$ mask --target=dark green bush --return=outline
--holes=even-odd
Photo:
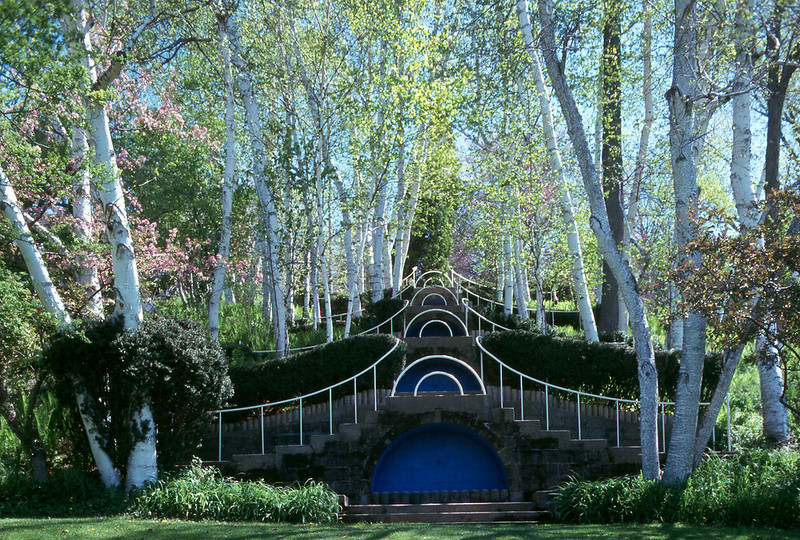
[[[354,337],[323,345],[309,351],[290,355],[281,359],[272,359],[257,363],[231,367],[229,371],[234,390],[233,400],[237,406],[249,406],[269,401],[273,402],[295,397],[325,388],[358,373],[376,361],[394,346],[396,338],[383,334],[373,334]],[[406,346],[402,341],[397,350],[377,368],[377,385],[382,388],[390,387],[392,382],[402,369],[404,363]],[[372,376],[370,371],[358,383],[360,388],[372,388]],[[319,399],[328,399],[326,394]]]
[[[128,498],[124,493],[106,489],[96,475],[75,469],[69,468],[52,471],[49,480],[43,484],[39,484],[28,474],[18,471],[0,476],[0,518],[11,517],[71,517],[122,514],[127,508]]]
[[[114,320],[87,324],[78,331],[54,336],[43,353],[43,363],[54,377],[61,402],[68,405],[77,414],[74,396],[74,380],[78,382],[92,399],[92,413],[101,435],[107,443],[106,449],[118,465],[124,466],[137,431],[130,423],[130,411],[144,399],[150,399],[157,428],[157,445],[160,465],[168,465],[187,460],[196,448],[210,420],[207,412],[221,407],[232,392],[227,374],[227,362],[221,348],[209,335],[203,324],[194,321],[154,318],[140,324],[136,333],[123,332],[121,324]],[[85,435],[75,432],[74,439],[80,441],[75,450],[88,454]]]
[[[132,510],[135,515],[147,518],[172,518],[194,520],[281,522],[300,522],[305,523],[334,521],[341,509],[336,494],[323,484],[310,481],[305,484],[292,487],[276,487],[260,481],[241,481],[222,477],[215,468],[202,468],[196,460],[190,468],[172,478],[160,480],[153,486],[139,493],[133,500]]]
[[[728,457],[709,456],[683,486],[667,487],[659,481],[650,481],[637,477],[626,477],[595,481],[572,479],[560,487],[556,499],[556,516],[563,521],[580,523],[649,522],[679,522],[728,526],[767,526],[791,528],[800,526],[800,457],[796,451],[788,450],[775,451],[755,450]]]
[[[627,476],[597,481],[589,481],[573,478],[561,486],[556,496],[556,517],[562,521],[582,524],[595,523],[611,523],[634,522],[643,523],[673,521],[676,516],[676,498],[680,495],[678,490],[667,488],[662,482],[645,480],[640,476]]]
[[[639,387],[635,351],[626,345],[617,343],[591,343],[581,340],[557,337],[519,330],[486,334],[481,341],[487,349],[509,366],[533,377],[561,386],[586,392],[628,399],[639,399]],[[658,369],[660,399],[670,401],[674,399],[679,366],[679,352],[656,352],[656,364]],[[703,381],[702,400],[709,400],[720,374],[721,366],[721,356],[715,353],[706,355]],[[487,369],[488,382],[497,384],[499,377],[497,369]]]

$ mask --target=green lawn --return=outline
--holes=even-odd
[[[106,518],[0,519],[0,539],[33,539],[61,537],[115,539],[180,539],[213,538],[221,539],[284,538],[307,540],[328,538],[413,540],[434,539],[465,539],[476,540],[530,538],[655,539],[709,539],[714,538],[737,539],[782,539],[797,535],[799,531],[784,531],[771,529],[717,528],[674,525],[598,525],[584,526],[555,524],[551,525],[413,525],[409,524],[305,525],[167,521],[142,520],[114,517]]]

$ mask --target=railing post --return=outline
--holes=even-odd
[[[522,374],[519,375],[520,389],[520,420],[524,420],[524,391],[523,378]]]
[[[503,366],[504,365],[500,364],[500,375],[499,379],[500,383],[500,407],[503,408],[504,404],[504,398],[503,377]]]
[[[219,414],[219,418],[218,441],[218,461],[222,461],[221,457],[222,453],[222,413],[220,410]]]
[[[486,383],[484,375],[484,356],[483,349],[479,347],[480,353],[480,374],[481,380],[486,386]]]
[[[577,416],[578,436],[578,440],[581,440],[581,399],[580,401],[581,394],[577,393]]]
[[[333,436],[333,410],[332,391],[332,387],[329,387],[328,391],[329,395],[329,434]]]
[[[354,388],[354,394],[353,398],[354,410],[354,423],[356,423],[357,425],[358,419],[358,414],[357,391],[357,378],[353,378]]]
[[[377,411],[378,400],[377,393],[377,366],[373,366],[373,392],[374,410]]]
[[[666,451],[666,436],[665,429],[666,425],[665,418],[665,405],[663,402],[661,405],[661,410],[662,438],[662,451]]]
[[[545,398],[546,420],[546,430],[549,431],[550,429],[549,405],[549,385],[545,385]]]
[[[264,407],[263,404],[260,408],[260,428],[261,434],[261,452],[263,456],[265,453],[265,441],[264,418]]]
[[[617,445],[615,446],[619,447],[620,445],[620,420],[619,401],[615,399],[616,409],[616,435]]]
[[[303,400],[302,396],[299,400],[299,417],[300,443],[299,443],[302,447],[303,443]]]

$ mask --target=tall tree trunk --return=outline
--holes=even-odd
[[[549,95],[540,66],[539,56],[534,45],[531,27],[527,0],[517,0],[517,11],[524,42],[532,61],[532,70],[538,97],[543,129],[551,168],[554,174],[558,191],[562,219],[567,233],[567,241],[571,264],[572,281],[583,329],[587,341],[594,342],[598,341],[597,329],[586,282],[582,252],[571,197],[563,170],[561,155],[557,145]]]
[[[615,0],[604,0],[603,41],[603,50],[601,66],[602,92],[602,170],[607,212],[613,238],[618,245],[622,245],[625,226],[625,217],[622,204],[622,193],[623,169],[622,152],[621,45],[621,29],[620,4]],[[604,261],[602,294],[598,319],[598,330],[604,332],[623,331],[620,326],[619,287],[613,273]]]
[[[504,269],[503,301],[504,303],[504,315],[508,317],[513,313],[514,292],[514,268],[512,256],[512,239],[510,233],[506,233],[504,237],[504,249],[503,253]]]
[[[278,215],[274,194],[267,178],[266,152],[263,140],[264,135],[260,118],[260,107],[254,94],[251,75],[242,58],[242,52],[237,23],[231,18],[229,22],[229,34],[232,62],[236,69],[239,89],[244,104],[245,118],[254,163],[253,177],[256,190],[262,210],[266,232],[266,255],[271,283],[276,357],[281,358],[287,354],[289,345],[288,338],[286,293],[280,255],[282,230]]]
[[[673,73],[672,86],[667,93],[670,115],[670,143],[675,199],[676,237],[679,254],[679,265],[689,264],[699,267],[702,263],[699,252],[686,252],[688,244],[697,237],[697,230],[690,217],[690,212],[699,205],[696,156],[693,148],[696,135],[696,126],[693,112],[698,77],[695,52],[698,40],[695,5],[693,0],[675,0],[675,30],[673,56]],[[705,351],[706,320],[702,314],[690,312],[685,319],[682,353],[676,395],[675,413],[664,474],[664,483],[675,484],[684,481],[693,470],[695,446]]]
[[[214,339],[218,339],[219,327],[219,315],[226,274],[226,267],[230,252],[230,244],[232,228],[232,202],[234,190],[234,180],[236,165],[236,138],[235,103],[233,82],[231,72],[231,63],[227,24],[228,17],[219,17],[218,22],[218,31],[220,35],[222,56],[225,99],[226,155],[221,198],[222,198],[221,232],[215,267],[213,274],[209,303],[208,322],[209,332]]]
[[[790,81],[800,62],[800,43],[793,43],[794,50],[786,51],[787,57],[785,63],[780,59],[782,32],[782,25],[785,9],[782,3],[776,1],[771,18],[768,22],[766,51],[769,67],[767,78],[767,139],[765,157],[765,194],[768,198],[780,188],[780,153],[782,133],[783,109]],[[764,436],[766,440],[775,445],[783,444],[791,439],[791,434],[788,428],[788,410],[782,401],[783,389],[783,379],[779,361],[776,361],[778,350],[776,346],[765,339],[759,339],[759,366]],[[778,220],[778,212],[771,209],[766,219]]]
[[[642,299],[638,292],[634,278],[624,261],[612,234],[606,209],[602,185],[593,162],[580,114],[555,54],[555,38],[552,17],[552,5],[550,0],[538,0],[539,14],[542,26],[542,51],[548,73],[567,123],[568,130],[582,175],[591,208],[591,225],[598,242],[598,247],[615,276],[622,292],[631,320],[635,342],[641,400],[640,423],[640,436],[642,451],[642,470],[645,478],[655,479],[660,477],[657,422],[658,414],[658,384],[652,340]]]

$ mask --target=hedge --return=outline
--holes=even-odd
[[[368,367],[394,346],[395,340],[392,336],[384,334],[374,334],[354,337],[326,344],[306,352],[293,354],[280,359],[272,359],[261,362],[231,367],[229,373],[234,389],[233,401],[238,407],[278,401],[295,397],[319,390],[348,378]],[[377,367],[377,382],[379,387],[387,388],[401,371],[405,362],[406,345],[402,341],[397,349]],[[371,372],[362,377],[364,381],[359,380],[359,387],[372,388],[372,377]],[[319,399],[328,399],[326,394]]]
[[[590,343],[583,340],[555,337],[527,331],[516,330],[488,334],[481,339],[484,346],[507,365],[535,378],[563,387],[608,396],[635,400],[639,398],[639,386],[635,353],[634,349],[624,344],[614,343]],[[655,358],[659,376],[659,392],[661,400],[674,401],[680,361],[680,351],[655,352]],[[703,401],[709,401],[720,375],[722,363],[721,354],[711,353],[705,356],[703,383],[701,396]],[[487,364],[486,372],[489,384],[496,383],[500,372]]]

